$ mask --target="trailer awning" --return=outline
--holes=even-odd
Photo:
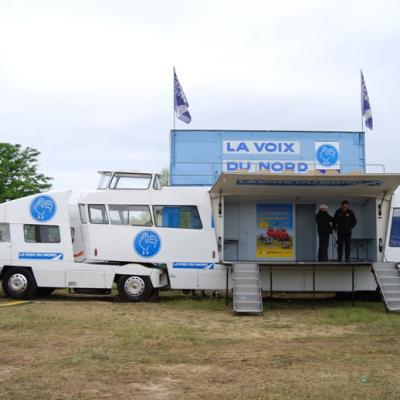
[[[294,196],[298,196],[311,198],[316,196],[321,197],[339,196],[352,197],[377,197],[381,198],[385,194],[389,195],[395,191],[400,184],[400,174],[359,174],[345,175],[281,174],[247,173],[222,173],[210,190],[211,195],[236,196],[247,196],[268,195],[283,196],[287,195]]]

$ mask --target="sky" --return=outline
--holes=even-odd
[[[169,164],[169,132],[173,125],[173,89],[172,70],[174,65],[190,105],[191,125],[176,121],[176,129],[315,130],[334,130],[359,131],[361,127],[360,92],[360,68],[364,73],[374,120],[374,130],[366,134],[367,164],[385,164],[387,172],[400,172],[398,112],[400,85],[400,5],[399,1],[283,0],[228,0],[151,0],[0,0],[0,127],[3,141],[37,148],[40,152],[39,170],[54,179],[54,189],[73,188],[79,190],[96,188],[98,170],[119,169],[159,171]]]

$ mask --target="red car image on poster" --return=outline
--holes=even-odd
[[[277,229],[269,228],[266,234],[274,239],[281,241],[284,241],[291,240],[290,236],[285,229]]]

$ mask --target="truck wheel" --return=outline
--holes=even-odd
[[[33,275],[31,271],[27,269],[23,268],[11,268],[5,272],[2,281],[2,285],[3,291],[7,297],[18,299],[30,299],[34,297],[37,290],[37,286]]]
[[[146,276],[139,276],[133,275],[129,276],[125,275],[121,275],[118,280],[118,292],[121,300],[127,302],[134,302],[143,301],[147,300],[150,296],[153,289],[150,278]]]

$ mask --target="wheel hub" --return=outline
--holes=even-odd
[[[22,274],[16,273],[11,276],[8,281],[8,286],[10,290],[16,293],[21,293],[25,291],[28,285],[28,281],[26,277]]]
[[[135,296],[135,297],[139,296],[144,292],[145,288],[145,284],[144,280],[140,277],[134,276],[130,276],[125,282],[124,288],[125,288],[126,293],[130,295],[131,296]]]

